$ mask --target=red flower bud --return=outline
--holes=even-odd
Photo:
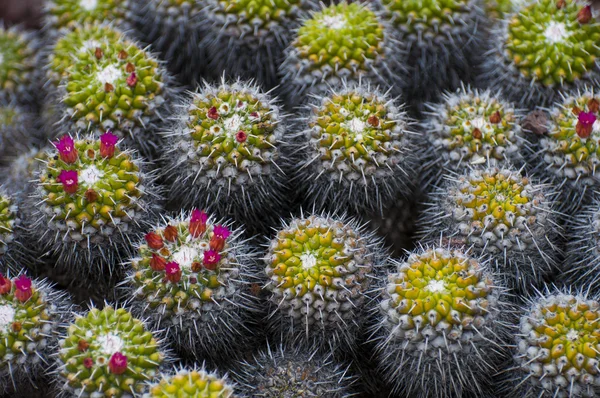
[[[208,217],[206,212],[195,209],[192,212],[189,225],[189,230],[191,235],[196,238],[203,234],[206,230],[206,222]]]
[[[242,143],[246,141],[247,139],[247,134],[243,131],[240,130],[235,136],[237,142]]]
[[[12,284],[11,280],[7,278],[0,274],[0,294],[4,295],[5,294],[9,293],[11,290]]]
[[[592,14],[591,7],[590,5],[586,5],[579,11],[577,15],[577,19],[580,24],[586,24],[590,22],[592,18]]]
[[[131,75],[127,77],[126,82],[129,87],[134,87],[137,83],[138,80],[135,72],[133,72],[130,74]]]
[[[150,261],[150,266],[152,270],[157,271],[161,271],[165,270],[166,262],[166,260],[162,257],[157,254],[153,253],[152,255],[152,259]]]
[[[84,367],[88,369],[92,368],[94,363],[92,358],[90,357],[88,357],[84,359],[83,362]]]
[[[165,229],[163,233],[164,238],[168,241],[171,242],[175,242],[178,236],[178,231],[176,227],[169,225],[165,228]]]
[[[219,114],[216,107],[212,106],[207,112],[207,117],[211,119],[215,120],[219,118]]]
[[[155,232],[149,232],[149,233],[145,235],[145,239],[148,245],[151,249],[159,250],[160,249],[164,246],[163,240],[161,236]]]

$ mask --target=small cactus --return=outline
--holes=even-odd
[[[234,398],[234,389],[232,385],[226,378],[220,377],[216,374],[210,373],[203,369],[194,368],[190,369],[182,368],[169,375],[164,375],[159,382],[153,383],[150,387],[150,392],[145,394],[143,398],[169,398],[178,397],[201,398]]]
[[[33,33],[23,31],[15,27],[5,28],[0,22],[0,101],[4,103],[11,101],[15,101],[22,104],[30,104],[35,103],[37,96],[37,90],[42,86],[39,82],[39,76],[37,72],[37,65],[39,54],[39,45],[38,41]]]
[[[401,391],[409,397],[449,397],[472,393],[481,395],[492,374],[498,370],[498,357],[507,331],[503,319],[503,313],[509,308],[502,300],[502,291],[485,263],[461,250],[434,246],[414,250],[404,262],[395,263],[397,271],[389,274],[387,284],[381,291],[380,311],[374,333],[377,341],[377,355],[383,375],[392,385],[395,391]]]
[[[161,347],[161,342],[152,331],[148,330],[145,324],[125,309],[107,306],[102,309],[93,308],[84,314],[77,314],[75,320],[65,328],[65,332],[61,336],[57,358],[58,368],[55,374],[55,380],[59,396],[64,397],[80,396],[84,398],[99,397],[128,398],[141,395],[149,390],[147,382],[159,376],[160,370],[170,359],[167,354]]]
[[[80,26],[108,21],[113,25],[125,31],[132,29],[130,23],[132,17],[130,9],[132,0],[47,0],[44,5],[44,9],[46,30],[51,36],[56,34],[60,31],[65,31],[74,30]]]
[[[4,105],[0,104],[0,165],[5,165],[16,158],[22,152],[27,150],[37,143],[40,137],[34,121],[36,116],[29,108],[24,107],[11,103]]]
[[[231,231],[228,226],[219,224],[202,211],[196,210],[176,218],[166,220],[166,223],[146,234],[144,243],[139,245],[137,256],[131,260],[132,269],[123,288],[130,300],[134,313],[147,318],[157,328],[165,329],[168,336],[183,351],[197,357],[220,361],[225,353],[227,357],[235,357],[249,344],[251,333],[250,321],[258,306],[257,298],[250,291],[250,283],[256,282],[255,271],[240,229]]]

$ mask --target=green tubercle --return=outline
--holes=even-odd
[[[234,396],[233,389],[225,380],[218,377],[203,370],[186,370],[184,369],[171,376],[163,377],[159,383],[153,385],[145,398],[230,398]]]
[[[30,87],[34,82],[33,75],[36,69],[36,52],[27,36],[15,29],[0,27],[0,90],[9,95],[10,97],[22,92],[24,87]]]
[[[225,20],[225,16],[232,15],[236,17],[236,24],[240,25],[247,24],[260,31],[269,30],[269,25],[278,24],[287,21],[288,14],[294,12],[305,0],[239,0],[237,1],[219,1],[221,9],[216,10],[216,14],[222,16]]]
[[[117,398],[139,394],[147,391],[146,382],[158,376],[159,368],[164,360],[164,355],[159,349],[159,342],[140,320],[135,318],[126,309],[107,306],[103,309],[91,309],[85,316],[78,316],[74,322],[68,326],[66,336],[60,341],[59,358],[60,364],[59,373],[65,380],[64,389],[83,397],[96,396],[99,392],[103,396]]]
[[[501,20],[505,18],[512,13],[515,7],[515,0],[484,0],[484,8],[487,14],[491,19],[496,20]]]
[[[589,74],[596,66],[600,52],[600,22],[591,16],[583,23],[582,15],[587,9],[591,14],[590,6],[583,2],[572,0],[537,0],[522,6],[517,13],[513,14],[508,21],[504,55],[524,78],[538,82],[549,88],[559,87],[564,84],[573,84]]]
[[[14,237],[14,233],[13,228],[16,221],[16,206],[11,198],[0,193],[0,258],[7,250],[7,245],[13,241]]]
[[[8,105],[9,106],[0,106],[0,129],[4,129],[10,127],[14,123],[18,116],[18,110],[12,106]]]
[[[469,7],[471,3],[469,0],[411,0],[407,1],[399,0],[381,0],[386,12],[390,15],[392,23],[395,26],[401,31],[403,35],[421,35],[423,31],[439,33],[444,26],[453,26],[459,23],[456,19],[456,15],[470,13]]]
[[[66,28],[72,30],[82,25],[107,21],[118,24],[123,22],[126,18],[129,5],[127,0],[50,0],[46,6],[47,19],[52,27],[56,29]]]
[[[347,70],[356,73],[360,71],[370,71],[369,66],[384,57],[384,28],[373,11],[361,4],[343,2],[337,5],[332,5],[316,13],[299,28],[296,38],[291,45],[297,50],[299,59],[306,60],[307,65],[303,67],[305,73],[309,73],[314,70],[322,71],[326,68],[332,71]]]

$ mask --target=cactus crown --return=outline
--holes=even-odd
[[[600,55],[600,48],[594,44],[600,41],[600,23],[592,15],[591,6],[577,0],[537,0],[525,3],[519,11],[511,16],[507,23],[507,35],[505,43],[505,55],[523,77],[540,83],[547,87],[556,87],[565,84],[572,84],[588,74],[593,70]]]
[[[222,14],[224,18],[230,16],[229,18],[235,18],[237,25],[243,26],[245,25],[255,31],[259,31],[270,30],[272,25],[281,23],[285,21],[289,14],[296,12],[297,8],[306,0],[291,0],[283,1],[261,0],[240,0],[236,1],[218,2],[220,9],[214,11],[218,14]]]
[[[240,232],[235,230],[233,237],[226,226],[218,225],[203,212],[194,209],[189,219],[174,219],[164,228],[157,229],[146,235],[146,244],[139,246],[138,257],[132,260],[133,271],[132,283],[139,290],[137,294],[145,296],[151,307],[164,306],[163,312],[172,313],[187,309],[196,309],[202,304],[221,301],[223,287],[228,285],[230,279],[234,279],[240,274],[233,243]]]
[[[463,329],[468,330],[472,325],[480,328],[488,321],[490,303],[494,304],[497,298],[493,292],[493,282],[478,261],[457,250],[439,249],[428,249],[418,254],[412,253],[406,262],[400,264],[397,273],[390,274],[382,308],[386,308],[387,322],[394,326],[402,324],[402,330],[417,329],[423,334],[430,333],[437,335],[445,331],[444,335],[451,340],[459,339]],[[432,330],[426,331],[430,328],[435,329],[435,334]]]
[[[201,157],[204,166],[220,170],[220,174],[229,176],[243,171],[244,177],[240,181],[245,180],[246,173],[255,174],[262,169],[248,166],[255,164],[266,165],[279,156],[277,146],[281,137],[277,128],[280,121],[279,109],[270,100],[255,87],[238,81],[231,85],[223,84],[215,88],[207,85],[205,90],[200,94],[195,96],[189,107],[187,128],[193,141],[197,156]],[[239,182],[236,178],[232,182]]]
[[[357,3],[343,2],[337,5],[333,5],[313,14],[311,18],[305,21],[298,31],[297,36],[292,45],[299,53],[299,57],[308,61],[307,70],[319,70],[326,67],[333,71],[345,69],[354,73],[367,70],[369,65],[384,55],[384,27],[379,21],[376,14],[367,6]]]
[[[13,229],[16,219],[16,213],[17,209],[11,197],[4,194],[0,190],[0,256],[7,251],[7,245],[13,241],[14,237],[14,233]]]
[[[163,376],[159,383],[154,384],[150,389],[150,393],[144,397],[151,398],[170,398],[179,393],[185,392],[187,397],[196,398],[229,398],[234,397],[233,388],[226,380],[204,370],[200,369],[182,369],[175,374],[170,376]]]
[[[37,359],[38,351],[46,347],[55,328],[52,324],[55,314],[55,303],[48,302],[45,294],[39,287],[37,281],[32,281],[24,275],[11,279],[0,274],[0,369],[10,365],[22,364],[28,356]]]
[[[31,46],[29,41],[24,34],[13,28],[5,28],[0,25],[0,89],[10,94],[14,94],[22,89],[22,86],[31,84],[32,75],[36,68],[35,50]]]
[[[590,89],[578,94],[566,96],[563,101],[552,109],[548,135],[542,139],[542,146],[545,152],[544,160],[548,167],[555,175],[573,180],[580,180],[584,183],[589,183],[589,177],[593,177],[600,154],[600,146],[597,142],[600,138],[600,96]],[[563,158],[563,162],[559,164],[554,163],[557,157]]]
[[[144,195],[139,165],[128,152],[123,152],[118,148],[116,135],[107,132],[99,139],[73,139],[65,135],[55,144],[56,150],[53,157],[48,160],[40,171],[39,179],[44,197],[44,210],[57,222],[68,226],[70,239],[82,241],[84,235],[110,235],[114,229],[123,228],[126,223],[132,219],[141,207],[139,201]]]
[[[557,396],[568,396],[571,392],[575,396],[595,396],[600,383],[597,378],[600,355],[600,330],[597,325],[600,320],[600,305],[597,301],[567,294],[557,294],[537,299],[526,315],[521,317],[520,333],[517,338],[518,355],[514,358],[526,373],[530,383],[539,388]],[[569,394],[559,395],[560,392]]]
[[[408,1],[396,0],[382,0],[385,9],[391,16],[392,23],[397,26],[402,26],[402,34],[411,35],[420,35],[423,30],[438,32],[448,25],[453,26],[459,23],[455,18],[457,14],[469,12],[469,0],[440,1],[441,0],[412,0]]]
[[[367,186],[371,176],[380,176],[382,172],[393,170],[401,160],[406,143],[407,123],[401,119],[404,115],[386,98],[372,91],[349,89],[323,98],[318,106],[314,108],[308,124],[310,129],[309,146],[312,152],[318,153],[323,164],[327,164],[326,175],[333,180],[340,180],[341,169],[349,172],[341,173],[348,179],[362,179]],[[311,163],[314,154],[309,155]]]
[[[93,308],[85,315],[77,317],[73,323],[68,326],[66,335],[60,343],[59,358],[61,365],[58,371],[66,380],[66,388],[73,390],[80,390],[88,396],[96,392],[105,396],[118,397],[140,394],[147,389],[145,383],[158,375],[159,366],[163,363],[165,356],[159,349],[159,343],[151,332],[147,330],[142,322],[134,317],[125,309],[107,306],[101,310]]]
[[[46,11],[49,16],[51,27],[59,29],[64,27],[71,30],[82,25],[106,21],[120,21],[125,20],[128,0],[50,0],[46,6]]]
[[[444,102],[438,105],[429,105],[431,119],[427,122],[428,138],[437,151],[441,151],[445,161],[449,161],[454,164],[461,163],[482,163],[488,161],[504,161],[508,156],[513,155],[519,150],[520,129],[516,122],[515,108],[511,104],[503,101],[491,95],[489,91],[480,92],[464,88],[459,92],[445,95]]]

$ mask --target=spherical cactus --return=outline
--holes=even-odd
[[[148,391],[147,382],[156,378],[161,370],[169,361],[168,353],[161,348],[161,342],[152,331],[148,330],[145,324],[123,308],[106,307],[101,310],[93,308],[85,314],[77,314],[75,320],[69,325],[61,336],[57,358],[56,385],[59,391],[59,396],[70,397],[110,397],[119,398],[139,396]]]
[[[285,60],[279,70],[282,79],[281,89],[290,104],[305,103],[311,94],[322,94],[345,81],[356,83],[367,80],[385,87],[391,87],[396,81],[396,75],[391,72],[397,58],[395,49],[392,51],[392,40],[386,27],[371,7],[363,3],[349,3],[345,1],[339,4],[329,6],[312,14],[311,18],[305,20],[298,29],[295,37],[285,52]]]
[[[455,178],[448,180],[447,184],[433,193],[433,200],[424,213],[421,220],[420,234],[422,238],[439,239],[441,235],[452,244],[471,246],[475,254],[489,254],[493,259],[492,264],[498,273],[506,279],[509,286],[521,288],[525,290],[540,282],[553,271],[558,253],[557,240],[560,228],[556,223],[553,207],[553,196],[544,185],[532,181],[515,170],[491,168],[480,170],[476,169]]]
[[[248,225],[261,225],[273,220],[281,210],[286,199],[283,190],[285,176],[282,170],[286,157],[283,151],[286,123],[280,107],[270,95],[264,93],[256,86],[239,81],[229,84],[223,82],[219,85],[208,85],[192,95],[181,107],[182,112],[176,116],[173,124],[167,133],[168,147],[164,154],[164,177],[171,182],[170,198],[185,208],[200,206],[215,210],[219,214],[230,214],[237,220],[242,220]]]
[[[5,167],[0,169],[0,184],[2,184],[7,192],[17,195],[25,199],[29,194],[32,188],[35,171],[38,170],[43,161],[47,156],[46,152],[35,147],[25,151],[21,151],[18,156]]]
[[[120,137],[137,146],[147,157],[151,157],[158,140],[156,130],[162,119],[167,106],[165,102],[170,95],[169,83],[170,79],[160,63],[149,53],[121,33],[108,26],[86,25],[64,35],[54,44],[48,57],[47,74],[52,83],[61,82],[59,86],[51,90],[49,101],[54,102],[56,109],[45,113],[52,119],[46,123],[60,125],[60,131],[80,131],[89,132],[99,135],[110,129]]]
[[[513,376],[509,386],[515,396],[526,398],[541,397],[573,398],[588,397],[597,397],[600,393],[600,380],[598,366],[600,359],[600,331],[597,325],[600,320],[600,302],[583,296],[559,292],[554,294],[547,293],[531,300],[525,313],[520,317],[519,330],[515,337],[515,344]]]
[[[502,291],[485,264],[461,250],[433,247],[414,250],[403,263],[397,263],[397,271],[389,274],[387,284],[381,291],[380,312],[375,330],[378,357],[381,371],[396,391],[400,391],[411,397],[443,397],[462,396],[467,393],[481,393],[495,371],[506,332],[502,314],[509,308],[502,300]]]
[[[302,122],[303,131],[298,134],[298,151],[301,156],[297,179],[308,188],[307,199],[319,208],[328,207],[332,210],[351,208],[358,213],[368,210],[379,210],[393,202],[398,195],[409,195],[412,182],[416,177],[415,165],[416,161],[415,150],[410,138],[410,120],[400,106],[387,96],[366,86],[350,86],[315,99]]]
[[[473,73],[473,63],[483,54],[485,46],[481,43],[485,38],[484,14],[478,0],[464,0],[450,1],[430,0],[424,1],[378,0],[385,20],[389,20],[396,43],[395,50],[402,54],[401,61],[405,68],[400,72],[403,78],[402,87],[407,98],[430,100],[442,89],[453,89],[459,86],[461,78]]]
[[[327,215],[311,215],[307,217],[293,219],[281,227],[270,243],[265,259],[265,272],[268,279],[265,288],[270,294],[269,320],[272,331],[279,334],[282,339],[305,346],[307,342],[321,348],[334,350],[340,347],[345,351],[353,346],[362,324],[362,320],[369,304],[373,281],[377,279],[377,270],[384,257],[378,241],[355,222]]]
[[[195,210],[190,215],[184,214],[177,218],[167,220],[167,224],[157,228],[145,235],[145,242],[138,247],[138,255],[131,260],[132,268],[124,287],[135,313],[147,318],[156,328],[165,329],[169,337],[182,351],[203,359],[209,359],[215,362],[222,361],[224,356],[232,358],[240,354],[249,345],[252,332],[251,319],[256,316],[258,306],[257,297],[251,293],[251,282],[257,283],[256,271],[245,243],[241,237],[241,229],[230,231],[227,226],[218,224],[204,212]]]
[[[107,21],[116,26],[124,30],[131,29],[130,21],[132,20],[131,9],[131,0],[47,0],[44,5],[46,28],[47,33],[52,35],[62,30],[73,30],[80,26],[88,24],[100,23]]]
[[[344,364],[336,362],[330,354],[323,355],[310,349],[293,349],[281,346],[272,348],[268,347],[255,355],[253,360],[241,362],[238,367],[232,373],[238,385],[239,395],[244,396],[272,398],[291,397],[322,397],[341,398],[353,395],[352,386],[356,379]]]
[[[144,395],[144,398],[167,398],[178,397],[201,398],[234,398],[234,388],[227,378],[221,377],[214,373],[210,373],[203,369],[192,368],[192,369],[181,368],[171,375],[164,375],[160,381],[150,386],[150,392]]]
[[[600,137],[600,94],[592,88],[588,88],[581,92],[565,96],[562,101],[555,103],[551,109],[547,132],[539,141],[539,148],[537,160],[539,171],[549,178],[559,188],[561,195],[561,211],[570,212],[582,203],[590,200],[592,192],[600,186],[599,178],[595,171],[600,162],[600,145],[597,141]]]
[[[20,251],[20,243],[18,237],[22,234],[17,229],[21,222],[20,215],[15,195],[11,195],[5,192],[0,185],[0,268],[4,268],[5,265],[12,265],[11,263],[18,258],[17,255]]]
[[[167,60],[169,70],[174,73],[182,84],[190,86],[196,84],[204,73],[207,62],[205,51],[200,45],[201,38],[202,10],[209,5],[207,1],[187,0],[133,0],[133,12],[139,39],[146,43],[151,44],[154,49],[160,53],[161,59]],[[216,21],[210,21],[210,25]]]
[[[21,152],[25,151],[34,145],[40,139],[39,134],[34,122],[36,115],[27,108],[11,103],[3,105],[0,102],[0,165],[5,165],[19,156]]]
[[[483,91],[463,87],[452,93],[446,93],[440,103],[427,103],[427,117],[422,125],[426,145],[429,149],[427,171],[436,182],[445,172],[464,173],[471,165],[484,164],[495,166],[524,165],[523,154],[528,146],[518,121],[522,115],[515,109],[514,105],[493,94],[489,90]]]
[[[56,348],[58,328],[68,319],[70,311],[69,303],[65,294],[55,290],[44,281],[33,280],[22,274],[14,278],[0,274],[0,394],[9,394],[14,397],[15,391],[20,392],[29,385],[44,383],[43,376],[52,366],[51,356]]]
[[[36,99],[36,91],[41,86],[37,72],[37,68],[39,44],[32,32],[25,32],[13,27],[9,28],[3,27],[0,23],[0,100],[5,102],[10,101],[16,101],[19,103],[33,103]]]
[[[209,0],[203,11],[203,40],[201,46],[207,48],[208,58],[211,62],[209,69],[220,73],[224,71],[231,76],[242,76],[246,78],[254,78],[269,87],[273,87],[277,82],[277,66],[281,63],[285,49],[292,39],[293,32],[300,24],[302,18],[306,18],[308,10],[319,8],[317,0],[303,0],[271,1],[271,0],[227,2],[216,0]]]
[[[43,250],[57,256],[57,266],[64,267],[70,275],[99,279],[108,277],[99,270],[106,270],[111,273],[118,273],[123,254],[132,238],[150,222],[157,207],[157,195],[153,174],[146,172],[144,163],[131,150],[123,150],[116,135],[107,132],[98,139],[91,137],[74,139],[67,135],[63,136],[48,153],[48,159],[40,168],[37,174],[38,184],[31,198],[30,210],[26,223],[33,240],[42,244]]]
[[[600,76],[600,49],[596,44],[600,39],[600,22],[597,18],[596,13],[587,2],[576,0],[537,0],[522,3],[491,36],[497,38],[494,50],[486,56],[486,70],[482,80],[494,90],[502,90],[514,101],[521,105],[531,107],[549,105],[556,97],[559,92],[566,92]]]

